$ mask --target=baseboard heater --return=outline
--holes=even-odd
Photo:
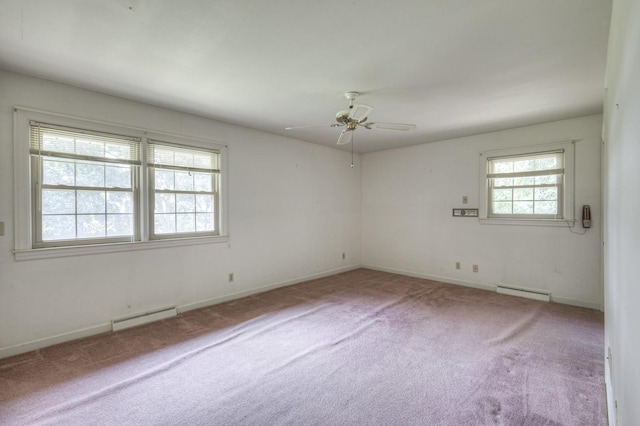
[[[112,330],[116,331],[152,322],[172,317],[177,315],[177,311],[176,307],[172,307],[128,317],[115,320],[112,320]]]
[[[497,286],[497,292],[503,294],[521,297],[547,302],[550,302],[550,293],[546,292],[529,290],[520,289],[502,286]]]

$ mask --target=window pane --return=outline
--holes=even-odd
[[[77,218],[78,234],[78,238],[89,238],[104,237],[106,233],[105,224],[105,215],[79,215]]]
[[[42,189],[42,211],[43,215],[50,214],[75,214],[75,190],[62,190]]]
[[[196,212],[213,212],[213,206],[214,204],[213,195],[206,194],[196,194]]]
[[[527,177],[522,177],[514,178],[513,181],[514,186],[531,186],[535,184],[535,178],[530,176],[525,176]]]
[[[175,194],[157,193],[155,195],[155,204],[154,213],[175,213],[176,209],[175,198]]]
[[[175,221],[176,219],[175,214],[154,214],[154,232],[157,234],[176,233],[176,228]]]
[[[174,183],[174,172],[167,170],[155,170],[155,190],[175,190]]]
[[[214,215],[211,213],[196,213],[196,230],[200,232],[207,231],[214,231]]]
[[[47,133],[43,133],[42,148],[45,151],[50,151],[66,153],[73,153],[75,149],[74,143],[74,139],[71,137],[66,137],[59,135],[54,135]]]
[[[528,159],[526,160],[514,161],[514,172],[519,172],[530,171],[534,170],[535,163],[533,159]]]
[[[552,175],[548,176],[537,176],[535,179],[535,184],[538,185],[553,184],[557,184],[559,175]]]
[[[106,187],[117,188],[131,188],[131,166],[114,166],[108,165],[105,170],[106,178]]]
[[[195,154],[193,157],[194,166],[199,168],[212,169],[214,168],[214,164],[212,162],[212,156],[210,155]]]
[[[212,192],[212,174],[198,173],[193,173],[194,181],[194,191]]]
[[[533,188],[517,188],[519,189],[514,189],[514,194],[513,199],[516,200],[533,200]]]
[[[511,161],[494,161],[493,164],[493,173],[509,173],[513,172],[513,162]]]
[[[109,214],[107,217],[107,236],[128,236],[133,235],[133,215],[129,214]]]
[[[555,187],[546,187],[544,188],[536,188],[535,191],[535,199],[538,200],[557,200],[557,195],[558,189]]]
[[[182,172],[176,171],[175,174],[175,182],[176,190],[187,191],[193,191],[193,177],[190,173],[186,172]]]
[[[105,167],[103,164],[89,163],[77,163],[77,173],[76,184],[77,186],[96,187],[104,187],[104,181]]]
[[[176,194],[176,212],[195,212],[195,196],[192,194]]]
[[[185,167],[193,167],[194,163],[193,158],[193,154],[189,153],[181,152],[175,152],[174,157],[175,165],[177,165]]]
[[[43,184],[48,185],[67,185],[71,186],[75,184],[75,166],[73,161],[55,160],[43,159]]]
[[[45,241],[71,239],[76,239],[75,215],[55,215],[51,216],[47,215],[42,215],[42,240]]]
[[[493,179],[493,186],[495,187],[508,186],[513,186],[513,179],[511,178],[497,178]]]
[[[537,201],[535,204],[535,214],[550,214],[554,215],[557,214],[557,202],[555,201]]]
[[[105,191],[77,191],[77,213],[105,213]]]
[[[156,145],[154,148],[154,163],[158,164],[162,164],[173,165],[174,163],[174,155],[172,150],[168,149],[162,149]]]
[[[496,202],[494,203],[493,204],[493,212],[497,214],[512,214],[512,203],[510,202]]]
[[[190,213],[186,214],[177,214],[177,232],[184,233],[191,232],[195,232],[195,215]]]
[[[533,201],[514,201],[513,204],[513,213],[516,214],[533,214],[534,212],[533,205]]]
[[[127,144],[105,143],[105,157],[112,159],[129,159],[135,157],[132,153],[131,147]]]
[[[83,139],[76,139],[76,153],[83,155],[98,157],[104,157],[104,143],[96,141],[89,140]]]
[[[535,160],[535,170],[543,170],[556,169],[558,166],[558,159],[554,156],[555,157],[550,157],[540,158]]]
[[[133,194],[129,192],[107,192],[107,213],[133,213]]]

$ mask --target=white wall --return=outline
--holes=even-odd
[[[410,147],[363,155],[363,203],[362,208],[363,264],[376,268],[455,283],[488,288],[501,284],[524,288],[550,291],[555,301],[597,308],[602,307],[601,263],[600,162],[602,117],[597,115]],[[593,227],[583,235],[572,234],[568,228],[528,226],[486,225],[473,218],[452,218],[452,208],[479,207],[479,155],[481,151],[556,142],[577,139],[575,152],[576,170],[575,205],[578,218],[583,204],[591,204]],[[472,264],[479,264],[479,273],[472,273]],[[470,197],[467,205],[462,204],[462,195]],[[461,270],[454,269],[457,261],[461,262]],[[582,232],[581,225],[576,225],[575,232]]]
[[[638,215],[640,208],[640,97],[640,2],[636,0],[614,0],[608,54],[604,125],[605,227],[605,348],[611,348],[611,368],[607,370],[607,379],[611,425],[636,425],[640,424],[640,344],[640,222]]]
[[[0,357],[9,355],[73,337],[105,330],[111,319],[162,307],[190,305],[213,299],[346,269],[360,264],[360,167],[350,168],[350,153],[240,127],[18,74],[0,71],[0,220],[5,222],[5,236],[0,236]],[[229,244],[213,244],[17,262],[13,257],[13,109],[16,105],[125,125],[217,141],[229,145]],[[235,273],[235,283],[227,283],[229,272]]]

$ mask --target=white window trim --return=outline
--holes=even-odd
[[[479,167],[480,172],[479,177],[480,186],[479,207],[479,220],[480,224],[499,225],[551,226],[559,226],[564,227],[573,226],[575,222],[574,213],[574,166],[575,158],[574,140],[554,143],[480,152]],[[488,217],[488,201],[487,158],[499,157],[533,155],[556,150],[564,150],[564,178],[562,206],[563,219],[548,219],[500,218]]]
[[[14,259],[19,260],[30,260],[126,251],[203,244],[220,243],[229,241],[228,218],[228,175],[227,168],[228,146],[211,140],[199,139],[173,134],[60,114],[29,108],[15,106],[14,112]],[[121,134],[148,139],[165,140],[179,145],[218,150],[220,154],[220,233],[216,236],[198,236],[158,240],[150,240],[148,233],[148,193],[146,172],[140,175],[140,241],[40,248],[33,248],[32,205],[29,142],[29,123],[33,120],[73,128],[88,129],[100,132]],[[143,143],[142,161],[146,162],[146,143]]]

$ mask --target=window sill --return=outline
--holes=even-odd
[[[14,257],[16,261],[22,261],[87,255],[131,251],[186,246],[204,244],[223,243],[228,241],[229,236],[212,236],[210,237],[196,237],[146,241],[142,242],[129,242],[123,243],[101,244],[86,246],[61,247],[19,250],[14,251]]]
[[[506,218],[502,219],[494,218],[480,218],[479,220],[480,224],[487,225],[508,225],[531,226],[561,227],[565,227],[574,228],[576,220],[537,219],[522,219]]]

